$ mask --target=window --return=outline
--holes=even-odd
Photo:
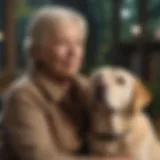
[[[160,5],[160,1],[158,0],[149,0],[148,3],[148,20],[147,24],[148,28],[148,31],[151,36],[155,36],[154,35],[157,29],[158,30],[160,27],[160,9],[159,11]]]
[[[138,20],[138,12],[137,8],[138,8],[137,4],[137,0],[123,0],[122,2],[121,11],[120,9],[121,19],[121,41],[126,41],[131,40],[132,36],[132,29],[136,24],[137,26]]]

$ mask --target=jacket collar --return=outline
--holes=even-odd
[[[46,97],[48,99],[53,102],[53,101],[58,103],[58,102],[62,101],[62,100],[67,93],[68,93],[70,89],[72,89],[76,92],[75,94],[80,91],[83,87],[84,83],[84,79],[79,75],[75,76],[71,81],[72,81],[70,85],[67,89],[64,89],[64,87],[54,81],[53,81],[42,73],[36,69],[34,69],[32,68],[29,72],[31,76],[34,80],[34,81],[37,86],[43,93]]]

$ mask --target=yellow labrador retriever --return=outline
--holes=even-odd
[[[93,120],[90,134],[89,138],[91,150],[92,153],[103,155],[110,155],[127,154],[131,156],[133,160],[160,160],[160,146],[154,130],[150,121],[143,111],[144,107],[148,105],[151,100],[151,96],[147,89],[143,85],[139,79],[128,71],[124,69],[117,67],[105,67],[107,68],[102,68],[95,71],[93,73],[91,76],[91,83],[93,91],[93,97],[94,107],[92,111]]]

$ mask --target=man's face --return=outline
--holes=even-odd
[[[43,47],[43,50],[40,51],[40,55],[38,58],[43,64],[47,70],[56,76],[60,78],[65,78],[74,76],[80,69],[82,64],[82,62],[84,55],[84,39],[85,37],[81,28],[82,28],[79,24],[75,23],[70,23],[62,25],[58,25],[53,38],[48,38],[45,43]]]

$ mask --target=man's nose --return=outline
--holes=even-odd
[[[70,57],[74,57],[76,54],[76,47],[72,45],[71,44],[68,48],[68,56]]]

